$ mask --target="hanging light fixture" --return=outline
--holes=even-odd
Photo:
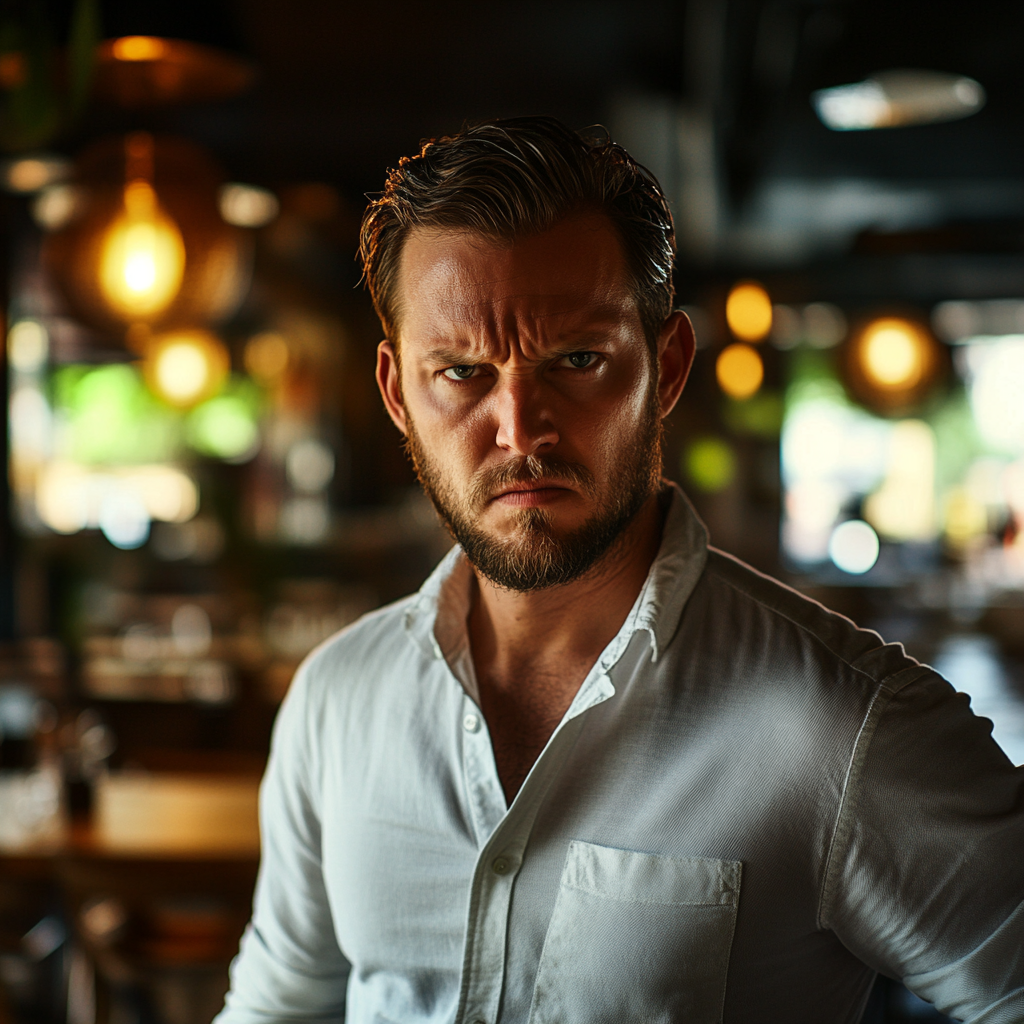
[[[103,238],[99,261],[99,285],[108,306],[130,322],[158,317],[176,297],[181,286],[185,265],[185,249],[180,230],[160,204],[152,184],[153,139],[150,135],[138,133],[126,139],[126,181],[123,194],[123,210],[110,226]]]
[[[214,161],[201,149],[189,141],[137,132],[122,138],[100,142],[81,155],[76,168],[73,197],[46,243],[46,261],[76,315],[101,331],[126,337],[131,347],[141,350],[150,334],[176,328],[205,326],[222,320],[235,310],[248,284],[251,242],[246,232],[225,221],[219,207],[219,190],[223,179]]]
[[[234,207],[244,206],[243,216],[226,214],[223,198],[224,175],[204,149],[186,140],[137,131],[125,137],[103,140],[81,153],[70,181],[40,193],[33,208],[38,221],[50,232],[46,245],[47,263],[75,315],[106,334],[121,334],[136,351],[145,351],[150,337],[172,330],[205,328],[231,315],[243,296],[249,279],[251,238],[239,225],[255,226],[274,215],[274,196],[263,194],[263,221],[248,208],[260,205],[250,195],[233,195]],[[245,90],[254,80],[254,67],[236,54],[189,39],[133,34],[106,40],[94,47],[93,96],[123,109],[138,111],[227,98]],[[128,19],[141,29],[146,17]]]
[[[917,406],[931,393],[941,380],[945,366],[943,350],[930,333],[920,322],[906,317],[886,315],[871,319],[854,332],[846,346],[844,363],[846,383],[857,399],[877,412],[884,414],[904,414]]]

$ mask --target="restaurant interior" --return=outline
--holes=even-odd
[[[451,543],[417,484],[372,380],[379,326],[355,257],[361,210],[398,160],[422,142],[483,118],[545,113],[618,140],[660,179],[678,228],[677,297],[697,328],[698,356],[684,398],[666,425],[664,473],[686,489],[717,545],[905,647],[967,693],[1014,764],[1024,763],[1024,112],[1024,5],[872,0],[394,0],[386,6],[335,0],[16,0],[0,6],[0,298],[6,339],[3,498],[0,502],[0,1024],[208,1024],[221,1006],[259,863],[256,797],[276,710],[305,654],[360,615],[416,589]],[[878,979],[865,1024],[947,1020],[892,980]]]

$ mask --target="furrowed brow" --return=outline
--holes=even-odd
[[[473,360],[466,351],[450,348],[434,348],[425,353],[425,361],[436,364],[453,365],[460,365],[467,364]]]

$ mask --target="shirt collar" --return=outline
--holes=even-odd
[[[671,641],[678,627],[683,609],[703,570],[707,556],[707,531],[680,488],[672,482],[665,482],[670,496],[660,547],[643,586],[619,633],[601,656],[605,672],[620,658],[636,631],[645,630],[650,634],[652,661],[656,661]],[[432,657],[453,662],[468,643],[466,624],[472,592],[472,570],[460,547],[455,545],[446,555],[424,583],[405,614],[405,626],[411,637]]]

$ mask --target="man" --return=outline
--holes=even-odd
[[[660,481],[660,424],[680,396],[695,350],[690,322],[672,307],[672,220],[656,183],[613,143],[587,141],[550,118],[528,118],[483,125],[435,142],[400,164],[365,217],[362,249],[369,286],[388,338],[379,346],[378,385],[425,488],[458,543],[416,595],[372,614],[317,649],[300,670],[280,714],[262,795],[263,861],[254,909],[220,1024],[295,1021],[617,1024],[621,1022],[856,1022],[877,970],[892,975],[951,1015],[984,1022],[1024,1021],[1024,783],[961,695],[902,651],[712,548],[681,491]]]

